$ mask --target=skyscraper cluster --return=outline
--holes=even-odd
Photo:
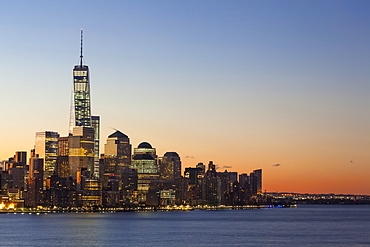
[[[35,145],[28,160],[26,151],[17,151],[14,156],[3,162],[0,178],[0,203],[14,203],[21,207],[35,207],[42,206],[63,207],[119,207],[181,205],[241,205],[258,201],[262,194],[262,170],[255,170],[251,173],[239,175],[235,172],[217,172],[214,163],[210,161],[207,168],[201,163],[193,167],[185,168],[183,177],[180,156],[175,152],[166,152],[161,158],[157,155],[156,150],[149,142],[143,142],[132,150],[130,139],[127,135],[118,130],[109,135],[104,146],[104,153],[100,154],[100,117],[91,115],[90,87],[89,70],[88,66],[83,64],[82,41],[83,34],[81,29],[81,45],[80,64],[75,66],[73,70],[73,96],[68,136],[60,136],[58,132],[52,131],[36,132]]]

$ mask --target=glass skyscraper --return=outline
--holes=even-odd
[[[137,185],[138,195],[137,197],[139,204],[145,204],[147,201],[147,194],[149,193],[151,182],[159,179],[157,160],[156,149],[152,147],[149,143],[143,142],[139,144],[138,148],[134,148],[134,154],[133,159],[131,163],[131,168],[136,169],[138,176]]]
[[[82,59],[81,64],[74,67],[73,72],[73,78],[74,84],[73,82],[74,110],[75,126],[87,127],[91,127],[91,110],[90,95],[89,74],[89,70],[88,66],[82,64]]]
[[[99,150],[100,116],[91,116],[91,103],[90,90],[89,67],[83,64],[83,55],[82,51],[83,39],[83,30],[81,30],[81,43],[80,64],[74,66],[73,73],[73,99],[71,112],[70,133],[71,136],[74,128],[75,127],[92,127],[94,130],[94,135],[93,139],[94,143],[94,157],[93,164],[87,167],[92,167],[90,171],[96,176],[100,173],[98,172],[99,160]]]
[[[99,151],[100,143],[100,116],[91,116],[91,121],[92,123],[91,127],[94,128],[94,175],[97,177],[99,177],[99,161],[100,155]]]
[[[49,131],[44,131],[42,132],[36,132],[35,151],[35,152],[39,157],[40,158],[44,159],[44,179],[43,177],[44,187],[46,184],[46,179],[52,175],[53,175],[56,167],[57,154],[58,146],[58,141],[59,135],[57,132]]]

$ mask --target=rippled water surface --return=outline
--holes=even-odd
[[[110,214],[90,213],[47,214],[43,215],[0,214],[0,246],[139,246],[266,246],[370,246],[370,205],[303,205],[296,208],[286,208],[235,210],[208,211],[168,212],[143,212],[139,213],[131,212]]]

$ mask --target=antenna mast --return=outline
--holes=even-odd
[[[80,66],[82,69],[83,61],[83,29],[81,29],[81,44],[80,59]]]

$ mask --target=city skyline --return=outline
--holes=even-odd
[[[100,17],[89,15],[80,23],[67,21],[67,7],[39,2],[36,7],[20,0],[4,5],[1,15],[8,25],[2,26],[5,36],[4,47],[15,47],[5,50],[1,65],[4,70],[1,81],[2,115],[8,118],[0,124],[2,130],[0,160],[5,160],[18,151],[29,151],[34,145],[35,133],[41,131],[57,131],[62,137],[68,134],[69,102],[71,91],[71,64],[75,63],[79,48],[77,31],[82,27],[85,31],[85,62],[91,69],[91,91],[94,113],[101,116],[101,151],[107,137],[117,128],[130,138],[134,147],[145,141],[156,147],[159,155],[175,150],[181,157],[184,167],[193,167],[199,162],[214,161],[220,171],[224,170],[242,172],[260,168],[264,170],[263,190],[289,192],[370,194],[369,135],[370,120],[368,99],[370,74],[368,70],[370,51],[366,46],[370,40],[368,14],[370,5],[365,2],[351,3],[343,1],[309,4],[289,1],[258,3],[237,1],[232,5],[222,1],[198,3],[166,3],[164,11],[150,1],[145,5],[114,1],[115,9],[96,2],[86,7]],[[52,16],[46,26],[37,30],[36,26]],[[58,28],[48,30],[52,24]],[[118,11],[125,11],[125,17]],[[131,20],[135,25],[127,24]]]

